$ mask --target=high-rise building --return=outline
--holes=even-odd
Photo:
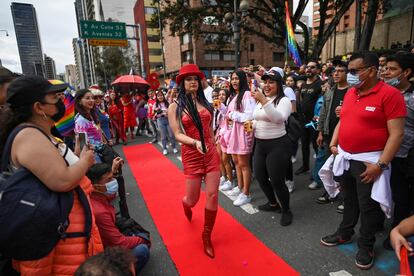
[[[43,58],[40,35],[39,32],[36,11],[33,5],[29,4],[12,2],[11,9],[14,25],[18,47],[22,70],[22,73],[26,75],[35,75],[44,76],[44,67]]]
[[[207,31],[197,39],[188,33],[183,33],[174,37],[170,35],[170,31],[168,26],[163,28],[165,62],[166,72],[170,76],[178,72],[181,66],[191,63],[197,64],[207,77],[218,76],[228,77],[226,76],[235,69],[235,47],[233,35],[223,35],[219,32],[226,27],[213,16],[204,19],[202,29]],[[240,64],[242,67],[252,65],[261,65],[269,68],[273,66],[284,67],[284,47],[273,44],[266,41],[260,36],[248,34],[242,32],[240,46]],[[204,6],[207,8],[212,5],[213,1],[187,0],[189,6],[199,8]],[[156,33],[151,31],[148,41],[154,40],[156,44]],[[221,36],[224,43],[222,46],[217,46]],[[146,15],[146,20],[150,20],[150,16]],[[149,0],[145,0],[144,3],[153,2]]]
[[[45,77],[48,79],[56,79],[56,70],[55,61],[50,57],[45,54],[44,55],[45,73]]]
[[[72,64],[70,64],[65,66],[65,82],[66,82],[72,86],[73,88],[77,90],[80,89],[80,88],[77,76],[77,70],[76,65]]]
[[[141,44],[139,40],[137,40],[137,49],[141,49],[140,48],[142,44],[143,49],[142,49],[145,71],[147,75],[151,72],[158,71],[163,68],[162,49],[161,43],[160,30],[158,24],[153,25],[151,21],[153,14],[159,12],[157,8],[154,4],[152,0],[137,0],[134,7],[134,14],[135,22],[141,26],[142,42]],[[141,51],[138,51],[140,56]]]

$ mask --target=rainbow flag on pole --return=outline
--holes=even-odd
[[[292,58],[297,66],[301,66],[302,62],[299,53],[296,40],[295,39],[294,32],[291,21],[290,13],[288,7],[288,1],[285,1],[286,15],[286,27],[287,41],[287,45],[289,52],[290,57]]]

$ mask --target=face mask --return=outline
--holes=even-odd
[[[347,76],[347,82],[349,86],[358,88],[362,86],[365,81],[361,81],[359,78],[359,74],[356,74],[354,75],[350,73],[348,73]]]
[[[400,76],[384,81],[388,84],[394,87],[398,86],[400,84],[401,80],[400,78],[402,74],[398,75]]]
[[[65,114],[66,109],[64,104],[62,100],[60,98],[57,103],[55,105],[58,111],[55,115],[51,116],[51,118],[54,122],[58,122],[61,118],[62,119]]]
[[[106,190],[105,194],[110,196],[114,196],[118,191],[118,183],[116,179],[113,179],[113,180],[105,184],[106,188]]]

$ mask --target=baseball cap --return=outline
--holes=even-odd
[[[263,76],[260,78],[263,80],[271,79],[275,81],[278,81],[283,82],[282,76],[277,71],[273,70],[274,71],[270,70],[266,72],[265,72]]]
[[[15,73],[14,73],[8,69],[2,66],[0,66],[0,83],[6,82],[10,81],[19,76],[19,74]]]
[[[42,99],[46,94],[62,92],[66,90],[68,86],[66,83],[54,84],[46,79],[38,76],[21,76],[16,79],[12,82],[10,84],[7,91],[7,98],[6,102],[12,105],[20,105],[31,104]]]
[[[279,73],[279,74],[283,79],[284,77],[284,72],[282,68],[278,67],[273,67],[268,71],[266,72],[271,72],[273,71]]]

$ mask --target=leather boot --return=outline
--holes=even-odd
[[[182,203],[185,215],[187,218],[190,223],[192,219],[192,211],[191,207],[184,202],[184,201],[183,199]]]
[[[204,251],[207,256],[211,258],[215,258],[214,249],[211,240],[211,236],[213,228],[215,223],[217,212],[217,210],[212,211],[214,210],[205,209],[205,216],[204,229],[202,235],[202,239],[204,247]]]

